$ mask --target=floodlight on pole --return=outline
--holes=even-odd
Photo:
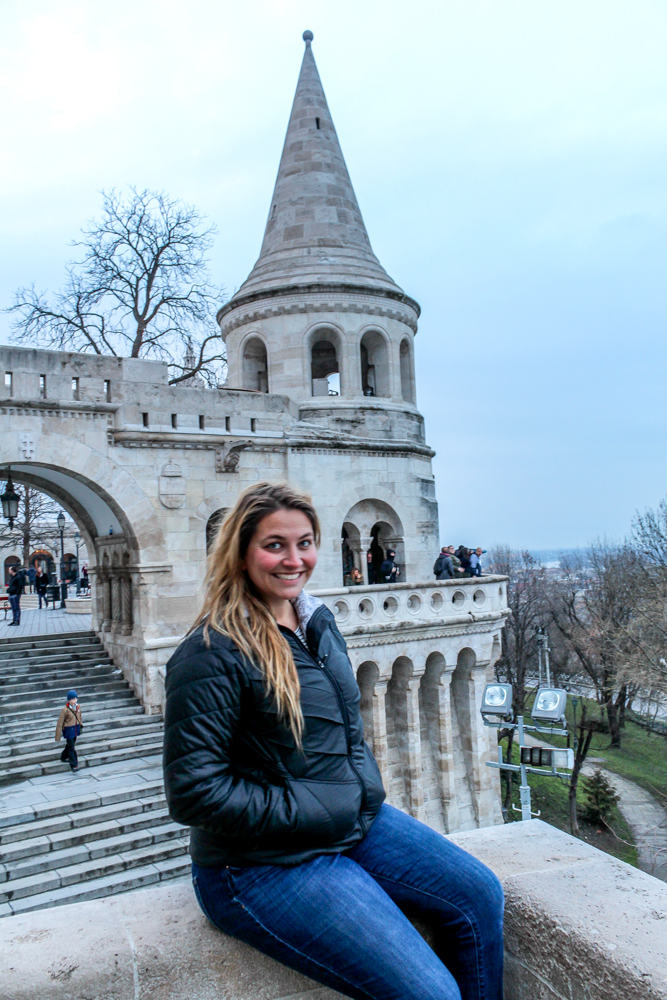
[[[567,696],[566,690],[548,687],[541,687],[536,694],[531,712],[532,718],[538,720],[556,722],[564,721]]]
[[[511,712],[512,698],[512,685],[496,683],[486,685],[480,710],[485,726],[517,731],[519,748],[519,764],[512,764],[510,759],[504,762],[502,745],[498,745],[498,761],[486,761],[487,766],[520,774],[520,809],[512,808],[521,811],[521,820],[528,820],[541,814],[532,812],[531,801],[531,791],[528,781],[528,772],[544,775],[565,778],[570,776],[557,769],[571,770],[574,766],[574,754],[572,749],[563,749],[527,746],[525,742],[525,731],[553,733],[554,722],[562,722],[561,734],[566,735],[565,721],[566,691],[549,687],[539,688],[532,711],[533,720],[551,722],[550,728],[546,729],[538,725],[526,725],[521,714],[514,720]]]

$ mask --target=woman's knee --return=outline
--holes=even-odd
[[[502,921],[504,909],[504,893],[502,885],[497,876],[486,866],[480,862],[477,862],[474,880],[470,886],[471,891],[470,898],[479,916],[486,921],[495,920]]]

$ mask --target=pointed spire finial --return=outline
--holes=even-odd
[[[314,37],[313,32],[309,30],[303,32],[302,38],[306,44],[306,47],[310,47],[312,41]]]

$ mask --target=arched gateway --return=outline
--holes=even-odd
[[[506,598],[501,579],[432,582],[432,565],[439,547],[435,484],[414,386],[414,344],[420,308],[389,276],[373,253],[319,78],[308,38],[260,255],[249,277],[217,314],[230,371],[224,389],[168,384],[165,363],[0,347],[0,470],[55,497],[78,524],[89,554],[95,627],[149,712],[161,709],[163,666],[196,615],[206,568],[206,554],[221,516],[245,486],[261,479],[287,480],[311,492],[321,519],[323,544],[311,584],[336,616],[359,674],[364,720],[393,801],[444,830],[498,820],[497,774],[482,766],[493,742],[478,717],[480,690],[498,655]],[[390,547],[402,572],[396,585],[369,583],[368,565],[375,571]],[[356,565],[362,572],[364,586],[342,587],[342,573]]]

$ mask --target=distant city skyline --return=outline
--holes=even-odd
[[[211,265],[231,295],[250,272],[259,250],[303,47],[301,32],[311,28],[318,66],[374,251],[388,272],[423,308],[416,344],[417,398],[433,448],[442,541],[540,550],[582,548],[598,538],[621,539],[630,532],[635,511],[656,506],[667,491],[664,257],[667,240],[667,80],[664,73],[667,9],[656,3],[564,3],[555,8],[482,2],[469,5],[383,2],[315,6],[304,1],[182,4],[173,0],[99,8],[77,0],[41,0],[35,5],[0,4],[3,154],[0,160],[0,305],[7,305],[20,284],[55,290],[62,284],[79,230],[101,209],[101,188],[150,187],[193,203],[219,227]],[[0,342],[8,339],[9,317],[0,316]]]

